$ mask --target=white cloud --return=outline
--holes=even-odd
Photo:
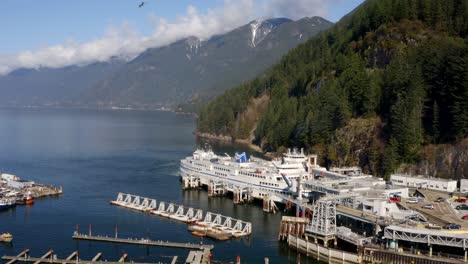
[[[336,0],[264,0],[263,5],[269,16],[278,17],[285,17],[293,19],[299,19],[305,17],[319,16],[324,17],[327,15],[327,9],[328,3]]]
[[[126,22],[118,27],[110,27],[104,36],[84,43],[78,43],[71,41],[61,44],[46,47],[31,51],[25,51],[15,55],[0,55],[0,74],[5,74],[17,68],[62,67],[71,65],[92,63],[98,61],[105,61],[115,56],[131,59],[148,48],[163,46],[188,36],[196,36],[205,40],[215,34],[221,34],[247,23],[259,16],[282,16],[294,18],[317,15],[325,16],[326,12],[326,0],[225,0],[222,7],[211,9],[204,13],[200,13],[194,6],[188,6],[185,14],[180,16],[174,22],[169,22],[152,14],[149,19],[153,26],[153,30],[151,34],[143,36]]]

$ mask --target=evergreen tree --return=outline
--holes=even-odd
[[[399,162],[398,147],[398,143],[396,139],[395,138],[391,138],[385,149],[382,160],[382,167],[383,175],[384,175],[386,179],[388,179],[390,174],[394,172]]]
[[[434,143],[438,143],[439,138],[440,134],[439,127],[439,108],[437,102],[438,101],[434,101],[433,108],[433,113],[432,130],[432,134],[434,142]]]

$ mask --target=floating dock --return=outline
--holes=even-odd
[[[252,231],[252,227],[251,223],[219,214],[208,212],[204,214],[202,210],[166,202],[162,201],[158,205],[156,200],[131,194],[119,193],[115,201],[110,201],[110,204],[145,212],[190,224],[200,226],[201,230],[190,230],[194,228],[192,227],[188,230],[192,232],[192,234],[200,236],[203,234],[210,237],[221,240],[227,240],[224,238],[236,237],[236,238],[250,235]]]
[[[95,236],[86,234],[82,234],[75,232],[72,237],[73,239],[80,240],[84,240],[102,242],[116,243],[129,244],[139,245],[154,246],[165,247],[180,248],[202,250],[208,249],[210,250],[214,248],[214,245],[209,245],[189,243],[181,243],[173,242],[158,240],[157,241],[148,239],[140,238],[142,239],[136,238],[118,238],[117,236],[113,237],[109,236]]]
[[[89,228],[89,234],[80,234],[77,229],[74,233],[72,238],[76,240],[83,240],[101,242],[114,243],[127,244],[138,245],[151,246],[166,247],[187,249],[191,250],[189,254],[185,263],[201,264],[210,262],[211,251],[214,247],[213,245],[186,243],[174,242],[158,240],[158,241],[148,239],[140,238],[142,239],[134,238],[118,238],[117,233],[117,227],[114,237],[108,236],[93,236]],[[171,263],[176,263],[178,257],[175,255]]]

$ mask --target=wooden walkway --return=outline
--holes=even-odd
[[[27,262],[35,264],[45,263],[60,264],[104,264],[102,263],[111,264],[121,264],[125,263],[128,255],[124,253],[118,261],[104,261],[100,260],[102,253],[97,253],[95,257],[91,260],[84,260],[80,259],[78,251],[72,252],[67,258],[63,259],[58,258],[54,253],[56,253],[52,249],[46,252],[43,256],[39,257],[29,257],[29,249],[25,249],[19,254],[15,256],[4,256],[1,258],[5,261],[9,261],[5,264],[14,264],[17,262]],[[202,248],[198,246],[197,250],[191,250],[185,262],[189,264],[209,264],[212,246],[207,245]],[[171,264],[175,264],[177,262],[178,256],[174,256],[172,259]],[[132,264],[156,264],[154,263],[140,263],[131,261]]]
[[[209,245],[189,243],[181,243],[165,241],[160,241],[162,240],[157,241],[146,239],[135,239],[129,238],[127,239],[114,237],[104,236],[95,236],[83,234],[75,233],[71,238],[78,240],[83,240],[103,242],[117,243],[128,244],[140,245],[155,246],[191,249],[203,250],[207,249],[210,250],[214,248],[214,245]]]
[[[36,264],[45,263],[62,264],[75,264],[79,263],[94,264],[102,264],[103,262],[99,260],[103,253],[99,253],[91,260],[82,260],[78,258],[78,251],[75,251],[71,254],[65,259],[60,259],[54,256],[54,252],[52,249],[47,252],[39,258],[35,257],[30,257],[28,254],[30,249],[26,249],[16,256],[3,256],[2,259],[4,260],[8,260],[7,264],[13,264],[17,262],[28,262]],[[113,261],[105,261],[106,264],[120,264],[124,263],[127,257],[127,254],[123,254],[117,262]],[[152,264],[150,263],[141,263],[131,262],[134,264]]]

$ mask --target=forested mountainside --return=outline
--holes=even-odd
[[[409,168],[411,164],[425,166],[425,173],[443,177],[463,177],[468,174],[468,155],[466,145],[468,129],[468,13],[468,1],[460,0],[437,1],[423,0],[368,0],[346,16],[332,28],[317,35],[284,56],[279,63],[262,75],[231,90],[207,104],[199,113],[198,132],[229,136],[235,139],[250,139],[265,151],[282,151],[285,147],[298,146],[320,154],[326,166],[360,165],[369,173],[386,176],[400,167]],[[245,118],[245,112],[251,110],[251,105],[258,97],[267,97],[261,112],[255,113],[256,118]],[[443,144],[452,150],[446,157],[437,159],[438,153],[431,153],[439,148],[435,144]],[[441,172],[440,166],[458,166],[449,171]]]

